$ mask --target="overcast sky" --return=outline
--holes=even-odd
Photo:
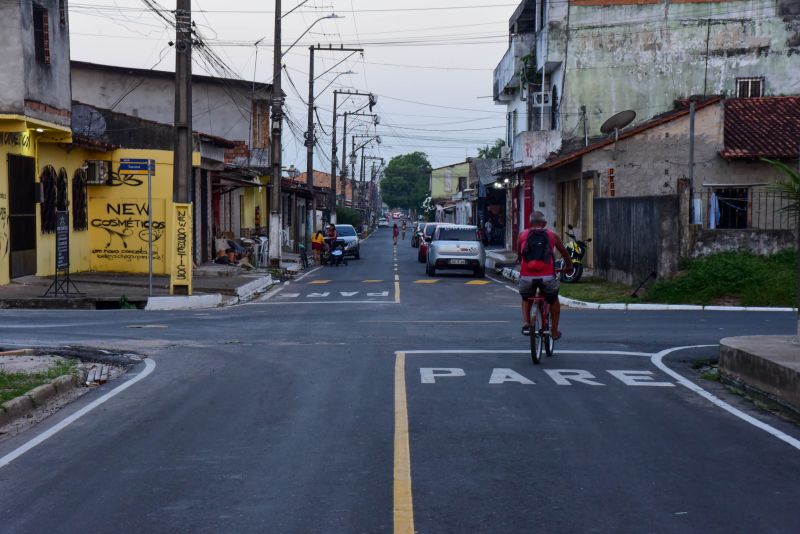
[[[313,27],[283,58],[289,74],[282,77],[292,128],[284,122],[284,163],[305,170],[305,150],[301,138],[307,119],[305,102],[308,91],[308,46],[312,44],[338,44],[365,49],[363,58],[357,54],[336,66],[348,54],[316,52],[315,75],[332,70],[315,81],[318,93],[335,77],[335,81],[316,101],[323,131],[317,131],[321,148],[316,151],[315,168],[329,171],[331,120],[334,88],[353,89],[379,94],[376,110],[382,121],[376,130],[383,143],[371,149],[373,155],[386,158],[417,150],[427,152],[434,167],[455,163],[477,154],[477,148],[504,136],[504,107],[492,104],[492,72],[508,47],[507,22],[519,2],[492,0],[310,0],[283,19],[283,47],[285,51],[313,23]],[[174,70],[174,50],[167,44],[174,39],[173,30],[146,6],[146,0],[75,0],[70,3],[71,53],[74,60],[161,70]],[[193,18],[202,36],[236,77],[253,80],[272,82],[272,52],[275,3],[271,0],[192,0]],[[175,0],[149,0],[169,10],[175,9]],[[197,59],[193,71],[217,75]],[[303,0],[283,0],[284,14]],[[332,13],[344,18],[314,21]],[[339,110],[351,109],[360,103],[350,102]],[[254,43],[264,37],[256,55]],[[356,74],[336,75],[350,70]]]

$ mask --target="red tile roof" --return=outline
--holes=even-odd
[[[771,97],[732,99],[725,102],[724,131],[724,149],[719,154],[726,158],[797,158],[800,151],[800,96],[786,96],[784,97]]]

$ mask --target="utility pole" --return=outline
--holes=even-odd
[[[281,137],[282,107],[281,70],[282,63],[281,36],[281,0],[275,0],[273,84],[272,91],[271,126],[271,187],[269,233],[269,255],[273,266],[280,267],[282,246],[281,239],[282,232],[281,209],[282,200],[281,195],[282,154]]]
[[[173,178],[173,201],[179,203],[186,203],[190,201],[189,194],[189,182],[192,172],[192,162],[191,63],[192,33],[191,20],[191,0],[177,0],[176,11],[176,64],[174,122],[174,155]]]
[[[313,112],[314,108],[314,54],[315,48],[313,45],[309,47],[310,58],[309,77],[308,110],[307,119],[307,130],[305,138],[305,145],[307,150],[306,159],[306,183],[312,197],[312,222],[311,226],[312,236],[316,231],[316,214],[317,208],[316,195],[314,191],[314,150],[315,142]],[[306,240],[306,235],[303,239]]]
[[[335,49],[329,44],[327,48],[313,45],[309,47],[310,55],[309,81],[308,114],[307,130],[305,143],[307,151],[307,164],[306,168],[307,184],[312,195],[313,220],[312,225],[314,233],[316,229],[316,196],[314,192],[313,160],[314,156],[313,151],[315,144],[313,115],[314,103],[314,50],[321,50],[347,52],[363,52],[363,48],[346,48],[342,45]],[[333,192],[333,201],[332,222],[335,222],[336,189],[335,178],[337,161],[336,154],[336,139],[335,135],[336,125],[337,91],[334,91],[333,122],[333,136],[331,158],[332,162],[331,185]]]
[[[331,158],[332,162],[331,169],[331,181],[333,192],[333,213],[335,213],[335,207],[337,203],[337,193],[336,177],[338,163],[337,152],[337,137],[336,133],[337,123],[337,97],[339,94],[355,96],[367,96],[369,100],[370,111],[377,101],[376,96],[371,93],[365,93],[357,91],[347,90],[334,90],[334,97],[332,126],[332,141]],[[344,131],[343,138],[343,147],[342,152],[343,156],[342,165],[342,173],[344,178],[346,178],[346,160],[347,156],[346,145],[346,123],[347,113],[345,113]],[[343,195],[347,193],[343,180]]]

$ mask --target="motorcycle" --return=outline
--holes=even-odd
[[[587,244],[593,240],[590,238],[585,241],[578,241],[574,233],[574,227],[568,224],[568,230],[565,234],[572,240],[565,245],[573,265],[573,271],[569,274],[563,271],[560,274],[560,281],[567,283],[573,283],[577,282],[581,279],[583,272],[583,259],[587,251]]]

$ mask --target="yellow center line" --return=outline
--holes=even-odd
[[[311,285],[318,284],[326,284],[332,281],[330,280],[315,280],[307,283]]]
[[[396,355],[395,376],[395,420],[394,453],[393,517],[395,534],[414,534],[413,502],[412,497],[408,416],[405,371],[405,354],[399,351]]]
[[[418,284],[432,284],[437,283],[441,280],[437,279],[421,279],[413,282],[413,283]]]
[[[485,280],[474,280],[472,281],[466,282],[465,285],[485,285],[490,283],[489,281]]]
[[[362,280],[362,283],[378,283],[383,282],[383,280],[371,279],[367,279],[369,280]]]

